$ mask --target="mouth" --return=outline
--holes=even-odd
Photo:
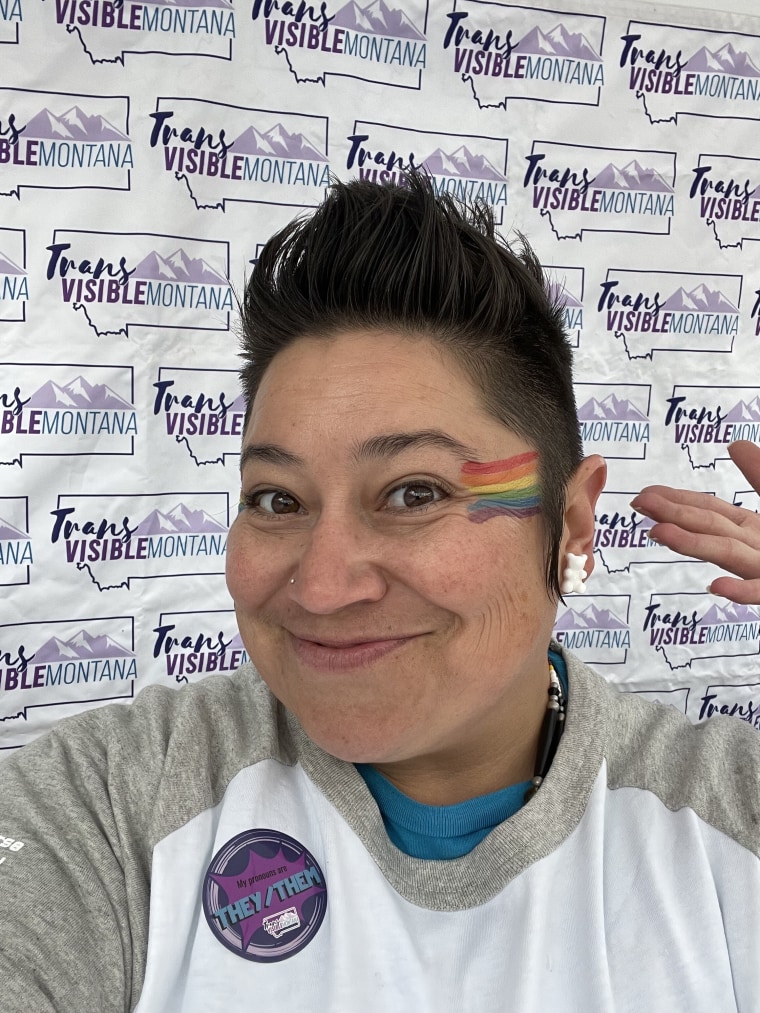
[[[347,671],[368,666],[394,652],[422,634],[416,634],[399,637],[355,640],[316,640],[300,637],[290,633],[289,635],[296,655],[302,663],[313,669],[324,671]]]

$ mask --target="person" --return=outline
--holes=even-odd
[[[401,186],[337,182],[317,212],[286,227],[266,244],[245,290],[242,313],[246,422],[241,458],[241,511],[229,531],[227,581],[252,666],[177,690],[149,686],[130,707],[110,706],[71,718],[3,763],[0,886],[0,1010],[184,1013],[282,1008],[294,1011],[540,1011],[756,1011],[760,1006],[757,914],[760,909],[760,739],[744,722],[723,718],[694,727],[677,710],[619,692],[550,640],[559,596],[581,590],[592,570],[594,507],[605,477],[601,457],[583,458],[573,396],[569,345],[531,249],[499,240],[485,208],[465,209],[415,173]],[[656,521],[651,535],[677,551],[715,562],[737,575],[714,580],[713,593],[760,603],[760,524],[755,514],[696,493],[651,486],[633,504]],[[760,491],[760,449],[739,442],[730,453],[751,484]]]

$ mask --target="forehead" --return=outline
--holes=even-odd
[[[464,426],[472,431],[484,424],[504,428],[483,409],[480,393],[452,353],[428,338],[387,332],[352,331],[329,337],[304,337],[295,341],[275,357],[265,372],[253,404],[246,439],[277,439],[303,428],[336,434],[349,426],[362,433],[410,428]]]

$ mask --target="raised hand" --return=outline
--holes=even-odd
[[[652,539],[680,554],[713,563],[737,576],[721,576],[712,581],[707,590],[742,604],[760,604],[760,515],[707,494],[657,485],[644,488],[631,502],[634,509],[657,522],[648,534]],[[760,447],[748,441],[737,441],[728,447],[731,458],[755,491],[760,495]]]

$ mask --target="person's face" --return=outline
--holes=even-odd
[[[533,449],[486,412],[473,385],[453,357],[428,340],[358,331],[325,339],[301,338],[278,354],[264,373],[243,441],[242,492],[247,505],[230,529],[227,552],[227,579],[247,652],[276,697],[297,716],[309,736],[330,753],[348,761],[389,762],[489,747],[489,738],[518,724],[527,698],[545,710],[548,675],[546,652],[556,608],[545,590],[543,539],[539,516],[494,516],[476,523],[467,507],[478,499],[462,479],[465,461],[499,462]]]

